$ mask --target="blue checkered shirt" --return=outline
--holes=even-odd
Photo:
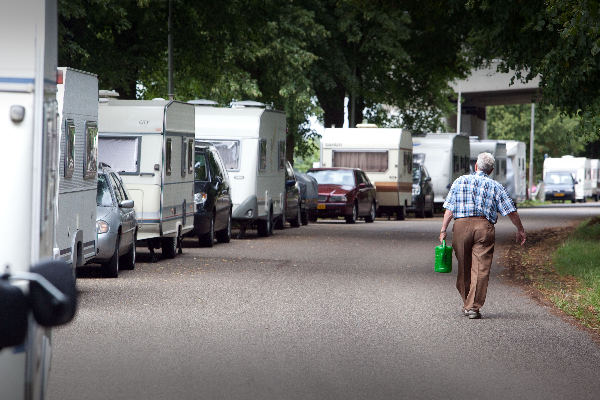
[[[475,173],[470,175],[463,175],[455,180],[450,189],[443,207],[451,211],[455,219],[460,218],[476,216],[483,216],[495,225],[498,212],[504,216],[517,210],[503,186],[481,171]]]

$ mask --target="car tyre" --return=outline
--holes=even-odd
[[[282,215],[276,219],[275,220],[273,224],[273,228],[279,230],[283,230],[285,226],[286,217],[285,214],[286,207],[284,206],[282,209]]]
[[[434,205],[432,200],[431,205],[431,206],[429,210],[425,211],[425,217],[430,218],[432,218],[434,215]]]
[[[415,208],[415,217],[418,218],[425,218],[425,200],[422,200],[424,201],[420,204],[417,204]]]
[[[229,243],[231,239],[232,221],[232,220],[231,209],[228,215],[228,220],[226,228],[220,231],[216,232],[216,237],[218,242],[221,243]]]
[[[405,207],[403,206],[399,206],[398,208],[397,206],[396,216],[396,220],[405,220],[406,214]]]
[[[214,228],[215,220],[215,214],[214,210],[210,217],[209,232],[201,235],[199,235],[199,243],[201,247],[213,247],[215,239],[215,232]]]
[[[102,272],[104,277],[111,278],[117,278],[119,269],[119,254],[120,238],[120,234],[119,234],[116,241],[115,245],[115,249],[113,254],[111,258],[108,262],[102,264]]]
[[[354,203],[354,205],[352,209],[352,214],[348,216],[345,217],[346,223],[351,224],[355,224],[358,217],[358,204],[356,203]]]
[[[369,213],[370,214],[365,217],[365,221],[366,223],[370,223],[374,222],[376,215],[376,209],[375,202],[373,202],[370,209]]]
[[[303,210],[302,212],[301,210],[301,224],[303,225],[307,225],[309,222],[309,214],[307,210]]]
[[[120,267],[125,270],[132,270],[135,268],[136,254],[136,248],[137,232],[135,232],[133,242],[131,248],[128,253],[123,256],[123,260],[121,262]]]
[[[178,237],[163,237],[161,240],[161,246],[163,257],[171,259],[176,257],[177,251]]]
[[[298,204],[296,216],[294,219],[290,220],[290,225],[295,228],[300,227],[302,218],[301,211],[301,204],[299,200]]]

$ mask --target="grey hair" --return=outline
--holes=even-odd
[[[494,168],[495,164],[495,160],[492,154],[491,154],[487,152],[483,152],[478,155],[477,161],[477,165],[478,169],[486,174],[490,174]]]

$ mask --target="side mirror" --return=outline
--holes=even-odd
[[[0,281],[0,303],[2,306],[0,309],[0,348],[16,346],[22,343],[25,339],[27,333],[28,323],[28,299],[20,288],[11,284],[4,279]]]
[[[431,176],[430,178],[429,176],[425,178],[425,182],[430,182],[431,180]]]
[[[129,208],[129,209],[134,207],[134,200],[123,200],[123,201],[119,203],[119,207],[124,208]]]
[[[286,187],[293,187],[295,185],[296,181],[293,179],[290,179],[286,180],[286,184],[285,182]]]
[[[71,266],[64,261],[56,260],[51,260],[37,264],[31,268],[31,273],[41,276],[43,279],[32,280],[30,284],[30,289],[29,298],[34,317],[39,324],[46,327],[52,327],[62,325],[71,321],[75,314],[77,307],[77,296],[74,273]]]

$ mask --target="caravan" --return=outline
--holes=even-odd
[[[581,202],[585,202],[587,198],[592,196],[591,160],[584,157],[574,157],[570,155],[566,155],[559,158],[555,158],[549,157],[544,160],[543,169],[544,180],[548,172],[563,171],[569,172],[575,180],[575,200]]]
[[[504,143],[506,146],[507,157],[506,172],[506,180],[507,182],[505,187],[509,195],[513,200],[515,202],[523,202],[526,198],[527,185],[526,180],[526,145],[524,142],[513,140],[498,140],[498,142]]]
[[[494,179],[504,187],[507,188],[507,145],[503,142],[495,140],[480,140],[476,137],[470,137],[470,164],[473,172],[479,154],[483,152],[487,152],[493,155],[495,159],[495,166],[493,171],[490,175],[490,178]]]
[[[434,200],[436,207],[440,208],[444,202],[448,192],[454,180],[461,176],[469,173],[469,159],[470,155],[469,138],[466,136],[453,133],[430,133],[424,136],[413,136],[413,156],[416,162],[425,166],[431,177],[431,182],[433,186]]]
[[[159,99],[146,101],[130,100],[109,100],[101,99],[98,112],[99,120],[99,161],[108,165],[119,173],[133,200],[138,223],[137,241],[147,245],[154,257],[154,248],[162,248],[163,257],[174,258],[178,247],[181,253],[181,236],[194,228],[194,109],[191,105],[179,102]]]
[[[362,125],[358,124],[356,128],[326,128],[321,139],[321,164],[323,168],[335,167],[358,168],[365,172],[370,181],[375,185],[378,213],[395,214],[397,219],[403,220],[406,214],[406,210],[412,203],[412,163],[413,155],[411,133],[402,129],[386,128],[379,128],[375,125],[368,124]]]
[[[591,170],[591,174],[592,196],[595,201],[598,201],[600,196],[600,160],[596,159],[591,159],[590,162]]]
[[[56,201],[58,196],[58,148],[56,88],[57,46],[57,6],[55,0],[21,0],[3,8],[0,18],[0,40],[3,51],[0,63],[0,171],[5,193],[0,211],[0,273],[4,276],[0,281],[0,396],[3,400],[45,399],[52,355],[51,327],[64,324],[74,317],[76,306],[76,289],[71,267],[61,260],[53,260],[55,246]]]
[[[56,232],[57,248],[61,259],[68,262],[74,269],[84,264],[96,255],[96,201],[97,183],[98,81],[96,75],[74,69],[61,67],[58,71],[57,99],[58,109],[58,120],[60,143],[58,216]]]
[[[285,174],[286,127],[285,114],[281,112],[267,109],[262,103],[252,102],[233,103],[231,108],[214,107],[201,104],[195,105],[196,125],[196,140],[210,142],[217,148],[229,174],[233,206],[232,219],[239,224],[243,232],[247,226],[256,224],[259,236],[268,236],[272,234],[274,224],[277,219],[284,218]]]

